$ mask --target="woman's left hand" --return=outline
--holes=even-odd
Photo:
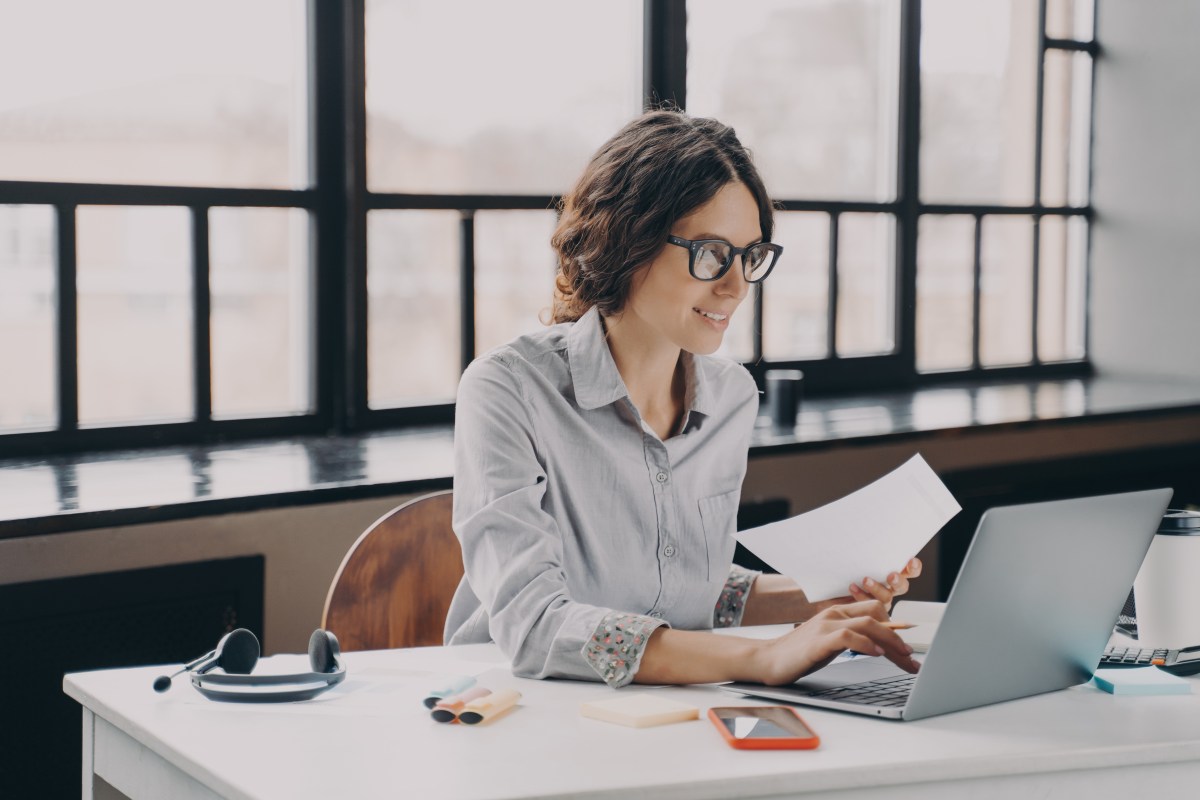
[[[850,584],[850,594],[856,601],[871,600],[879,600],[887,609],[895,597],[905,594],[909,588],[909,580],[914,579],[920,575],[922,570],[922,565],[919,559],[914,556],[901,571],[890,573],[884,582],[866,576],[861,584]]]

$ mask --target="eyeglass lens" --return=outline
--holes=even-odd
[[[698,279],[713,279],[725,269],[731,258],[731,245],[725,242],[713,241],[702,244],[697,250],[694,261],[694,273]],[[771,262],[771,252],[766,243],[750,247],[743,255],[744,275],[748,281],[756,280],[765,273]]]

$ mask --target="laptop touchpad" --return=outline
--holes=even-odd
[[[883,657],[860,657],[845,661],[837,662],[808,675],[794,684],[795,688],[816,692],[857,683],[906,674],[900,667]]]

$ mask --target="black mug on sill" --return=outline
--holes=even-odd
[[[790,431],[795,428],[802,394],[803,382],[803,372],[795,369],[777,369],[766,371],[765,378],[768,412],[773,428]]]

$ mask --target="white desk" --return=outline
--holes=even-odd
[[[630,729],[580,717],[578,704],[614,692],[601,684],[514,679],[494,645],[347,653],[348,678],[341,686],[309,703],[249,706],[205,701],[182,675],[168,694],[158,696],[150,686],[160,667],[77,673],[64,678],[65,691],[83,705],[83,797],[91,798],[93,773],[133,798],[255,798],[319,799],[424,797],[499,798],[575,795],[622,798],[649,796],[674,798],[820,796],[850,799],[1040,797],[1177,796],[1182,788],[1200,786],[1200,696],[1113,697],[1086,684],[1056,693],[914,722],[895,722],[811,709],[800,712],[823,739],[818,751],[736,751],[728,747],[702,714],[711,705],[757,704],[708,686],[621,690],[658,692],[702,708],[701,720],[647,729]],[[515,687],[524,693],[521,705],[492,723],[474,727],[434,723],[419,700],[448,674],[480,673],[480,683],[493,689]],[[302,670],[305,658],[285,656],[263,660],[258,671]]]

